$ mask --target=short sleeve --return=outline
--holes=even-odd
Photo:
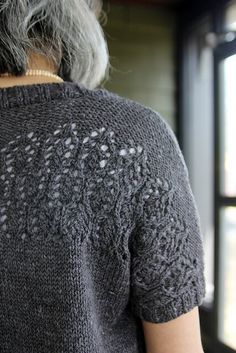
[[[153,113],[149,126],[145,131],[146,136],[143,142],[146,152],[146,172],[143,184],[137,196],[136,223],[130,239],[131,262],[130,269],[131,306],[133,313],[143,320],[158,323],[170,321],[202,304],[205,294],[206,286],[204,274],[204,259],[203,238],[201,230],[199,214],[190,184],[189,175],[182,152],[173,131],[164,119]]]

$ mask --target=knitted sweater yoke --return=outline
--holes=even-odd
[[[190,184],[188,170],[175,134],[165,120],[155,111],[137,102],[125,98],[101,88],[89,89],[79,83],[63,82],[8,87],[0,89],[0,353],[145,353],[145,343],[141,320],[159,323],[170,321],[202,304],[206,289],[204,270],[203,239],[198,211]]]

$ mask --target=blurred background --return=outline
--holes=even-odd
[[[108,43],[112,67],[110,79],[104,84],[104,88],[141,103],[154,109],[166,120],[175,132],[189,171],[190,181],[200,214],[205,251],[207,294],[200,309],[201,331],[205,353],[236,353],[236,158],[235,154],[236,150],[236,1],[212,0],[185,1],[181,0],[104,0],[104,8],[108,19],[103,27]]]

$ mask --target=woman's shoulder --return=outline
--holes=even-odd
[[[154,139],[158,140],[158,136],[166,136],[166,140],[176,138],[175,134],[170,125],[160,113],[152,108],[142,103],[104,88],[88,89],[84,88],[84,96],[86,108],[92,114],[96,117],[100,116],[104,123],[105,123],[117,130],[126,138],[134,138],[148,140]],[[81,104],[81,100],[77,103]]]
[[[112,107],[120,109],[117,111],[116,109],[116,114],[122,114],[129,115],[129,118],[130,117],[142,114],[142,116],[146,117],[147,119],[151,116],[155,115],[160,117],[160,114],[158,112],[154,110],[150,107],[142,103],[130,98],[126,97],[115,92],[104,88],[98,88],[89,91],[93,99],[98,99],[96,100],[101,101],[106,102],[107,108],[108,109]]]

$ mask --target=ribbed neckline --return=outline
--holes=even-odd
[[[26,85],[20,85],[8,87],[0,88],[0,108],[11,108],[11,107],[27,105],[39,102],[46,101],[57,99],[72,98],[76,96],[80,96],[85,94],[88,89],[82,84],[68,81],[58,83],[57,82],[49,83],[42,83]]]

